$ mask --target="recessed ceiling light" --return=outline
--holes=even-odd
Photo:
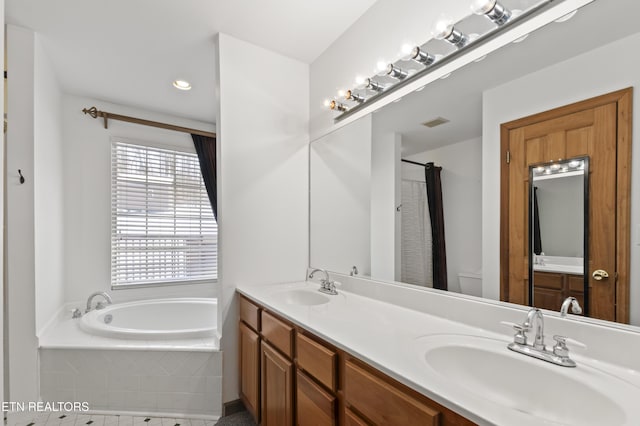
[[[176,80],[174,81],[173,82],[173,86],[178,89],[188,91],[186,90],[191,90],[192,86],[191,85],[188,81],[182,80]]]

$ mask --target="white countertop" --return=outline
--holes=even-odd
[[[427,367],[419,342],[422,336],[444,334],[473,335],[503,341],[505,353],[518,357],[525,356],[510,352],[506,346],[512,339],[512,332],[505,327],[503,334],[460,322],[357,294],[338,287],[338,295],[329,297],[330,303],[314,306],[288,305],[282,296],[283,292],[296,289],[317,289],[319,284],[312,282],[297,282],[283,284],[263,285],[237,285],[237,291],[339,348],[366,362],[408,386],[465,417],[481,425],[528,425],[555,424],[497,403],[489,398],[469,391]],[[640,395],[640,374],[636,371],[605,364],[622,377],[625,382],[637,387]],[[578,362],[587,358],[577,353],[571,356]],[[464,367],[483,369],[482,364]],[[548,364],[549,368],[565,368]],[[479,303],[462,301],[454,303]],[[532,359],[532,362],[548,363]],[[522,382],[523,389],[528,385]]]

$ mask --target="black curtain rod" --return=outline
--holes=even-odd
[[[421,163],[409,160],[403,159],[400,160],[403,162],[404,162],[412,164],[421,166],[426,167],[426,164]]]

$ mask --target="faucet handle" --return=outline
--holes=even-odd
[[[569,348],[567,347],[567,343],[573,346],[578,347],[585,350],[588,346],[583,343],[578,341],[564,336],[558,335],[554,335],[553,338],[557,343],[553,346],[553,353],[556,355],[566,357],[569,353]]]
[[[527,345],[527,337],[525,333],[531,329],[524,324],[519,324],[511,322],[505,321],[500,321],[500,324],[510,327],[515,331],[514,338],[514,343],[522,345]]]

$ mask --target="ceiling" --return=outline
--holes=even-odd
[[[38,34],[44,48],[51,60],[59,81],[64,92],[205,122],[214,123],[216,115],[215,90],[215,34],[221,32],[306,63],[311,63],[366,11],[377,0],[226,0],[112,0],[106,1],[84,0],[5,0],[5,18],[7,23],[32,29]],[[190,92],[179,91],[170,84],[176,79],[186,79],[194,86]]]
[[[405,157],[449,144],[482,137],[482,95],[483,91],[547,67],[640,31],[640,25],[637,18],[640,14],[640,3],[636,0],[599,0],[584,7],[570,20],[564,23],[552,23],[530,35],[523,42],[506,46],[493,53],[483,61],[470,64],[455,72],[451,77],[431,83],[423,90],[404,97],[401,102],[391,103],[374,114],[374,131],[383,133],[396,132],[402,134],[402,152]],[[438,117],[446,117],[450,122],[434,128],[428,128],[420,124]]]

